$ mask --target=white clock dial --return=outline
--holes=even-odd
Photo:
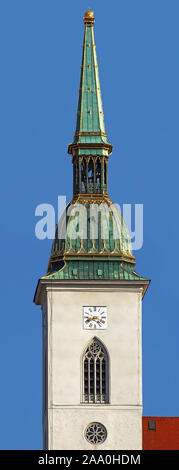
[[[107,325],[107,307],[101,306],[87,306],[83,307],[83,319],[84,329],[106,329]]]

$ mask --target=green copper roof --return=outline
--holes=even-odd
[[[85,21],[85,26],[83,48],[80,81],[79,93],[75,134],[73,143],[69,145],[69,153],[71,153],[71,146],[78,144],[100,144],[110,147],[110,152],[112,148],[111,144],[108,143],[105,127],[100,86],[96,50],[94,38],[93,21],[86,22]]]
[[[132,269],[134,269],[135,263],[135,259],[132,253],[131,241],[129,232],[122,216],[117,207],[113,204],[109,197],[107,197],[95,201],[94,197],[91,201],[79,197],[76,202],[73,200],[69,203],[62,216],[57,226],[49,263],[48,274],[54,272],[60,261],[66,262],[79,260],[84,261],[98,260],[105,261],[124,261],[128,264],[133,264]]]
[[[143,280],[147,281],[148,279],[141,276],[135,272],[134,266],[129,265],[129,263],[113,261],[109,260],[105,261],[77,261],[68,261],[65,265],[59,264],[53,272],[49,275],[44,276],[43,279],[73,279],[84,280],[86,279],[97,280],[101,279],[102,280],[106,279],[111,280],[123,280],[138,281]]]
[[[94,40],[94,34],[93,27],[87,25],[85,28],[84,37],[82,61],[80,83],[78,107],[77,113],[76,134],[80,132],[93,132],[106,134],[100,88],[98,69],[96,53],[96,48]],[[90,140],[94,142],[107,141],[106,136],[101,137],[99,136],[84,136],[80,140],[85,142]]]
[[[94,18],[93,12],[89,10],[85,14],[84,20],[85,26],[80,83],[75,136],[73,143],[69,145],[68,151],[72,156],[74,175],[74,195],[72,200],[67,206],[58,224],[51,252],[47,273],[42,279],[55,282],[68,280],[81,281],[89,280],[97,281],[114,280],[145,285],[143,291],[145,291],[149,281],[135,272],[135,258],[132,253],[130,235],[123,219],[107,194],[107,167],[108,157],[112,150],[112,145],[107,141],[102,104],[93,28]]]

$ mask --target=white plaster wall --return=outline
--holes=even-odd
[[[49,434],[49,449],[62,450],[127,450],[142,449],[142,425],[141,410],[132,410],[112,408],[112,409],[89,408],[85,409],[83,406],[80,408],[75,408],[55,409],[51,410],[53,426]],[[87,425],[94,421],[100,422],[107,428],[107,437],[104,443],[96,445],[88,443],[84,436],[84,432]]]
[[[111,449],[119,448],[124,449],[140,449],[142,445],[142,396],[141,339],[141,289],[127,287],[119,288],[87,288],[77,287],[73,288],[47,287],[48,338],[48,389],[49,425],[49,449],[93,449],[83,437],[83,428],[92,421],[98,421],[107,426],[108,438],[100,448]],[[81,358],[83,350],[92,336],[97,336],[104,344],[108,351],[110,358],[110,405],[84,405],[80,405],[82,393],[81,374]],[[107,306],[108,325],[106,330],[83,330],[83,306],[89,305]],[[69,440],[69,427],[74,439]]]
[[[81,358],[83,350],[89,341],[93,336],[97,336],[105,345],[109,353],[110,359],[110,404],[142,404],[141,375],[141,293],[123,289],[118,291],[105,291],[101,292],[97,291],[90,292],[76,291],[61,291],[59,290],[48,293],[48,341],[49,363],[49,398],[51,403],[55,405],[65,404],[66,405],[79,404],[81,400]],[[108,310],[108,326],[106,330],[83,330],[83,305],[106,305]]]

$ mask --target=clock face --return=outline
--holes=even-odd
[[[107,325],[107,307],[101,306],[85,306],[87,307],[83,307],[83,313],[84,329],[106,329]]]

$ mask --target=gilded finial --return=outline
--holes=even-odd
[[[84,20],[84,23],[93,24],[95,20],[94,17],[94,12],[90,10],[90,7],[89,10],[85,12],[83,20]]]

